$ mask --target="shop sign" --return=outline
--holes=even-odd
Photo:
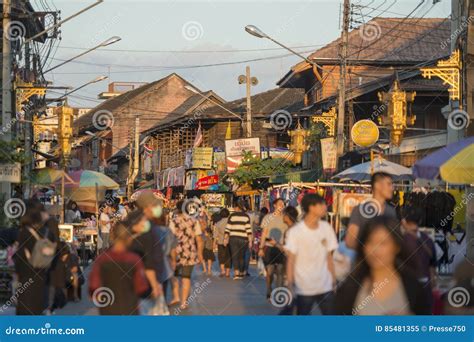
[[[0,182],[20,183],[21,181],[21,164],[19,163],[15,163],[13,164],[0,164]]]
[[[373,145],[378,141],[379,137],[379,129],[377,125],[371,120],[366,119],[364,120],[357,121],[354,125],[351,130],[351,138],[353,142],[357,145],[361,147],[369,147]]]
[[[320,139],[321,147],[321,151],[323,170],[329,173],[334,172],[336,169],[337,154],[337,150],[334,138],[326,138]]]
[[[218,175],[210,175],[212,176],[207,176],[199,179],[196,183],[195,187],[196,189],[200,189],[208,187],[212,185],[218,184],[219,180],[219,179]]]
[[[228,174],[234,172],[237,167],[241,164],[242,160],[243,152],[251,152],[255,156],[260,157],[260,138],[247,138],[243,139],[225,140],[226,163],[227,167]]]
[[[197,147],[193,149],[192,164],[192,168],[203,169],[210,169],[212,168],[213,156],[213,148],[211,147]]]

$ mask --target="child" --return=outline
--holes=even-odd
[[[211,229],[207,228],[205,231],[204,236],[203,263],[203,269],[205,274],[207,269],[207,275],[211,275],[212,269],[212,264],[215,260],[214,250],[213,252],[214,243]],[[206,262],[207,264],[207,268],[206,267]]]
[[[144,266],[139,256],[127,250],[133,240],[131,233],[122,223],[117,223],[112,230],[110,238],[113,246],[99,255],[94,263],[89,279],[89,292],[95,305],[98,307],[101,315],[139,315],[139,297],[145,294],[149,288],[145,275]]]

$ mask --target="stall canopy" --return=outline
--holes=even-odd
[[[88,212],[95,212],[96,204],[97,203],[105,200],[105,192],[108,190],[115,190],[119,189],[119,184],[117,183],[109,177],[101,173],[88,170],[81,170],[68,173],[71,181],[65,180],[65,189],[66,201],[71,200],[76,201],[81,210]]]
[[[360,164],[347,169],[332,177],[334,179],[341,181],[352,181],[365,182],[370,181],[372,174],[378,172],[385,172],[391,175],[395,181],[410,180],[412,179],[412,172],[410,169],[398,164],[389,161],[384,159],[378,159],[371,161]]]
[[[32,183],[38,185],[51,185],[61,180],[63,173],[65,177],[65,182],[66,182],[70,183],[74,181],[62,170],[60,170],[49,168],[44,168],[35,171],[32,176]]]
[[[415,178],[432,179],[441,179],[447,182],[457,184],[470,184],[474,183],[474,137],[470,137],[446,146],[416,162],[413,168],[413,174]]]

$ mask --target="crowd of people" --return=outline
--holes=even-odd
[[[389,203],[393,192],[392,178],[386,173],[375,173],[372,178],[372,197],[369,201],[375,211],[367,211],[367,201],[353,208],[344,239],[339,242],[333,227],[326,221],[327,207],[325,200],[316,193],[305,193],[298,207],[288,206],[279,198],[272,203],[270,212],[264,207],[258,215],[252,215],[244,202],[237,199],[231,209],[224,208],[209,217],[203,208],[196,213],[187,213],[185,201],[178,201],[173,211],[165,209],[162,202],[150,191],[143,191],[129,210],[103,206],[99,218],[99,231],[102,242],[101,251],[92,264],[88,278],[88,292],[93,302],[100,304],[103,289],[112,292],[113,300],[107,305],[96,305],[102,315],[168,314],[170,306],[178,306],[180,311],[188,308],[193,274],[196,267],[201,267],[204,274],[240,281],[250,275],[250,259],[259,259],[263,261],[267,300],[273,305],[275,292],[284,289],[290,294],[290,299],[281,310],[282,315],[307,315],[315,312],[316,306],[322,314],[366,315],[436,314],[436,299],[433,295],[436,284],[435,264],[436,252],[432,240],[418,228],[420,215],[416,207],[408,207],[397,213]],[[41,203],[31,200],[21,221],[17,252],[14,257],[19,283],[32,282],[30,288],[19,295],[17,301],[17,314],[48,314],[61,307],[69,300],[79,300],[84,277],[75,251],[59,239],[58,222],[48,215]],[[73,204],[66,214],[73,219],[81,214]],[[335,253],[344,255],[345,265],[335,259]],[[341,278],[341,269],[346,273]]]

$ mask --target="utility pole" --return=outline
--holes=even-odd
[[[12,69],[11,41],[7,37],[11,20],[11,0],[3,0],[3,28],[2,61],[2,129],[1,136],[2,140],[8,143],[11,142],[12,116],[12,77],[11,73]],[[4,200],[10,199],[11,194],[11,182],[0,182],[1,190]]]
[[[251,77],[250,68],[249,66],[246,66],[246,75],[240,75],[238,78],[239,85],[240,84],[246,83],[246,95],[247,101],[246,116],[247,114],[246,121],[246,137],[249,138],[252,136],[252,125],[251,92],[251,86],[253,85],[254,86],[258,84],[258,79],[255,77]]]
[[[338,102],[337,125],[337,135],[336,139],[337,151],[337,161],[344,153],[344,136],[345,114],[345,105],[346,97],[345,99],[346,85],[347,63],[348,35],[350,15],[350,0],[344,0],[343,11],[342,31],[341,35],[340,54],[340,72],[339,85]]]
[[[130,170],[129,176],[127,184],[127,197],[130,199],[134,189],[134,183],[139,171],[139,160],[140,138],[140,120],[138,116],[135,119],[134,135],[133,144],[129,145],[132,147],[133,145],[133,160],[128,161],[131,165],[133,162],[133,166]]]

